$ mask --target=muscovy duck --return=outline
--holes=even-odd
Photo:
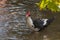
[[[30,28],[34,31],[40,31],[46,27],[51,23],[53,22],[54,18],[53,16],[53,18],[45,19],[38,19],[32,20],[31,16],[30,15],[30,11],[28,11],[26,15],[27,23]]]

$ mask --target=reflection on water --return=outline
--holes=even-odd
[[[12,13],[10,12],[11,9],[8,8],[0,8],[0,40],[18,40],[18,38],[16,37],[16,35],[14,35],[16,32],[20,34],[23,34],[24,32],[22,33],[22,32],[19,32],[21,30],[21,27],[23,29],[23,28],[26,28],[26,25],[25,24],[26,24],[26,21],[25,21],[25,12],[23,8],[22,9],[17,7],[17,8],[21,10],[18,10],[19,12],[17,13],[17,11]],[[15,31],[15,33],[14,34],[10,34],[13,33]],[[13,11],[16,10],[14,9]],[[27,30],[28,30],[28,29]],[[14,30],[14,31],[13,30]],[[16,31],[15,30],[16,30]],[[11,31],[11,32],[10,31]],[[22,38],[21,39],[22,39]]]
[[[1,11],[1,13],[0,13],[0,40],[60,40],[60,18],[59,17],[60,17],[60,13],[58,13],[56,14],[56,18],[55,21],[50,25],[48,27],[41,31],[40,32],[30,32],[30,31],[27,31],[27,30],[29,30],[27,27],[26,31],[23,32],[18,32],[23,29],[24,31],[25,29],[23,29],[23,26],[21,27],[22,29],[19,28],[20,27],[20,24],[22,25],[23,24],[24,25],[23,23],[22,24],[20,22],[23,22],[19,20],[24,20],[25,19],[24,16],[22,18],[21,15],[18,14],[16,13],[13,14],[13,13],[10,14],[8,11],[8,10],[6,10],[5,11],[3,10],[3,12]],[[46,16],[49,16],[50,14],[47,14]],[[8,13],[5,13],[5,12],[8,12]],[[26,28],[25,26],[24,28]],[[17,30],[18,28],[19,30]],[[13,28],[11,29],[11,28]],[[4,13],[3,12],[4,12]],[[34,16],[33,16],[34,17]],[[21,18],[20,18],[21,17]],[[25,22],[25,21],[24,21]],[[14,30],[13,30],[14,29]]]

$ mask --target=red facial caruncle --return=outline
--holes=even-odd
[[[27,17],[31,16],[30,15],[30,11],[27,11],[26,16]]]

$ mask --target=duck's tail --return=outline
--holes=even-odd
[[[54,21],[55,17],[51,17],[53,18],[50,18],[47,20],[47,24],[49,24]]]

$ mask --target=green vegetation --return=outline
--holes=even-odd
[[[53,12],[60,12],[60,0],[40,0],[40,2],[35,3],[37,7],[38,6],[40,10],[47,10],[47,9],[52,11]],[[10,0],[10,4],[11,3],[16,5],[21,2],[20,0],[16,0],[14,1]],[[24,1],[26,0],[22,0],[22,2]],[[29,2],[28,0],[27,2]],[[35,0],[35,1],[36,1],[37,0]]]
[[[41,0],[40,2],[36,3],[40,10],[44,10],[48,9],[55,12],[60,11],[60,0]]]

